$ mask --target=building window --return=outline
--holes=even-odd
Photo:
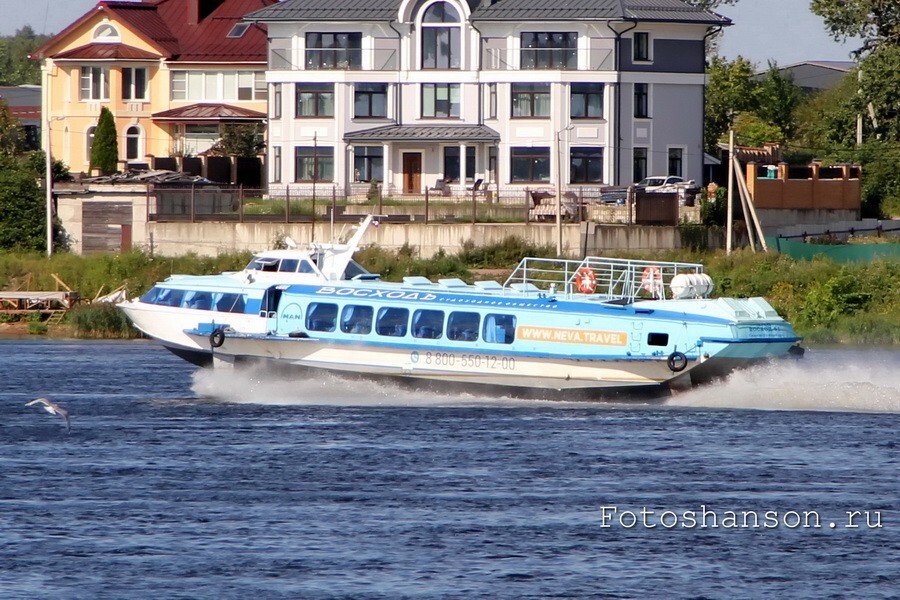
[[[571,183],[599,183],[603,181],[603,147],[573,147],[570,152],[570,179]]]
[[[421,28],[422,46],[422,69],[459,69],[461,64],[461,22],[458,11],[446,2],[437,2],[429,7],[424,14]]]
[[[362,54],[361,47],[362,33],[306,33],[306,69],[313,70],[361,70]]]
[[[116,42],[120,40],[120,35],[117,29],[110,24],[104,23],[95,29],[93,36],[94,40],[98,42]]]
[[[171,100],[207,101],[257,101],[266,100],[268,93],[264,71],[232,71],[228,72],[202,71],[171,71]]]
[[[383,181],[383,157],[384,151],[382,146],[356,146],[354,149],[354,175],[355,181],[360,182]]]
[[[92,126],[87,128],[86,133],[86,154],[85,154],[88,163],[90,160],[96,127],[97,126]]]
[[[126,131],[126,160],[134,160],[138,159],[140,154],[139,150],[140,142],[140,128],[136,126],[131,126]]]
[[[385,118],[387,115],[387,83],[356,83],[354,86],[354,116],[357,118]]]
[[[147,68],[134,68],[126,67],[122,69],[122,98],[125,100],[147,100]]]
[[[525,32],[521,34],[520,63],[522,69],[577,69],[577,34],[573,32]]]
[[[517,118],[541,118],[550,116],[551,96],[549,83],[512,83],[512,117]]]
[[[272,105],[271,111],[273,119],[281,119],[282,115],[282,83],[277,83],[273,84]]]
[[[550,147],[512,147],[511,152],[511,182],[550,182]]]
[[[461,169],[460,158],[460,146],[448,146],[444,148],[444,176],[445,180],[459,181]],[[476,150],[474,146],[466,146],[466,181],[474,181],[476,168]]]
[[[83,66],[80,70],[80,100],[109,100],[109,69],[105,67],[93,67]]]
[[[633,38],[633,59],[635,62],[640,61],[650,61],[650,53],[649,32],[635,32]]]
[[[496,83],[488,83],[488,118],[493,119],[497,119],[498,101],[498,88]]]
[[[422,84],[422,117],[445,118],[458,118],[460,114],[460,84]]]
[[[306,84],[296,83],[296,105],[295,116],[298,118],[321,117],[334,117],[334,84],[322,83]]]
[[[649,118],[649,84],[645,83],[634,83],[634,118]]]
[[[333,181],[334,152],[331,146],[313,146],[311,147],[295,147],[295,182],[302,182]]]
[[[272,183],[281,183],[282,179],[282,149],[279,145],[272,148],[273,153],[272,156]]]
[[[643,147],[637,147],[633,149],[633,181],[638,182],[647,177],[648,148]]]
[[[267,99],[268,95],[268,87],[265,78],[265,72],[258,71],[253,73],[253,79],[252,98],[240,98],[240,87],[239,90],[239,99],[256,100],[258,101]]]
[[[604,117],[603,105],[604,83],[573,83],[570,90],[571,96],[571,118],[594,118],[599,119]]]
[[[668,148],[668,171],[667,175],[673,175],[683,177],[683,148]]]

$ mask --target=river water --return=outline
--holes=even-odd
[[[897,598],[900,552],[900,349],[811,351],[804,360],[754,368],[718,384],[682,394],[662,405],[545,402],[414,392],[387,385],[316,376],[303,380],[281,380],[265,372],[199,371],[149,342],[58,342],[0,340],[0,595],[5,598],[826,598]],[[23,404],[36,396],[48,396],[71,411],[70,434],[62,419]]]

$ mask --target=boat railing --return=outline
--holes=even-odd
[[[522,260],[503,285],[506,289],[519,292],[539,292],[566,296],[597,294],[604,301],[632,302],[639,298],[664,300],[674,298],[668,286],[675,276],[681,274],[703,274],[702,264],[674,262],[619,259],[589,256],[581,260],[538,258],[529,257]]]

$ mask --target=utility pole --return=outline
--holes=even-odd
[[[732,123],[729,130],[729,154],[728,173],[727,196],[726,238],[726,254],[730,255],[733,248],[733,194],[734,172],[734,163],[733,159],[734,153],[734,132]]]

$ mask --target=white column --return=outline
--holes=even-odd
[[[465,143],[460,143],[460,160],[459,169],[460,167],[459,180],[460,184],[462,185],[465,190],[467,168],[466,163],[466,148],[467,148]]]

